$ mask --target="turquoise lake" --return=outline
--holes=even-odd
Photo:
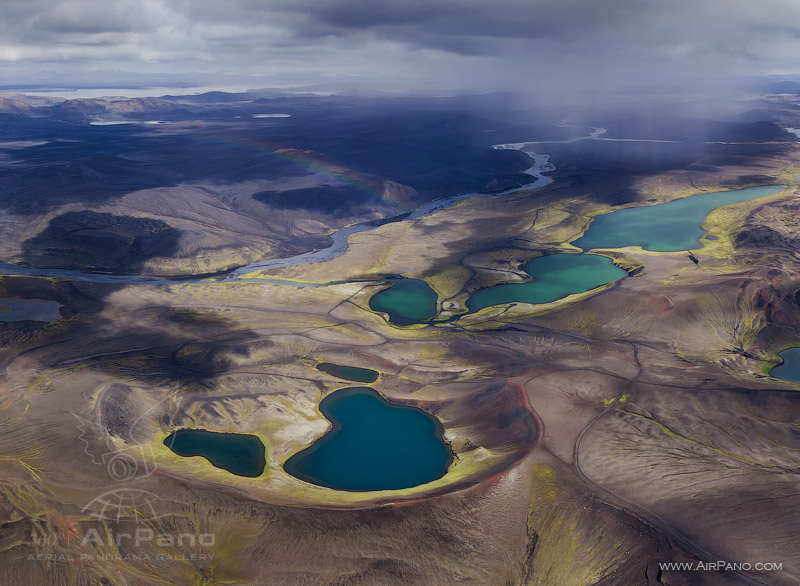
[[[287,473],[310,483],[336,489],[352,491],[371,491],[410,488],[438,479],[444,475],[453,459],[450,449],[443,441],[443,426],[436,418],[418,408],[393,404],[387,401],[373,389],[366,387],[349,387],[332,392],[320,404],[320,412],[332,423],[332,428],[312,445],[288,459],[283,467]]]
[[[592,254],[556,254],[531,259],[525,266],[525,270],[533,277],[533,282],[503,284],[479,290],[467,300],[466,305],[471,313],[486,307],[514,302],[535,303],[545,303],[557,300],[572,294],[584,292],[627,276],[626,271],[614,265],[610,258]]]
[[[425,281],[416,279],[398,279],[392,281],[391,286],[375,294],[370,298],[369,305],[373,311],[388,313],[390,323],[398,325],[408,325],[431,320],[438,314],[437,304],[438,296]]]
[[[173,432],[164,440],[164,444],[177,454],[186,457],[201,456],[205,458],[213,465],[239,476],[248,477],[256,477],[262,474],[266,465],[266,450],[262,441],[254,435],[244,434],[214,432],[198,429],[181,429]]]
[[[572,242],[574,246],[587,250],[598,248],[618,248],[631,245],[640,246],[647,250],[664,252],[696,249],[700,247],[700,239],[704,233],[701,225],[708,214],[715,208],[772,195],[784,189],[785,185],[770,185],[720,192],[706,193],[688,197],[663,204],[625,209],[597,216],[582,237]]]
[[[769,373],[770,375],[780,379],[800,383],[800,348],[791,348],[779,353],[779,356],[783,359],[783,363],[771,369]]]

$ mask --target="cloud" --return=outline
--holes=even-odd
[[[0,31],[0,60],[19,68],[50,63],[77,70],[113,68],[141,71],[198,71],[255,74],[308,71],[333,75],[390,76],[488,87],[562,82],[568,87],[601,83],[621,84],[664,79],[667,84],[735,74],[792,69],[800,59],[800,4],[794,0],[766,0],[760,3],[742,0],[483,0],[194,0],[4,0]]]

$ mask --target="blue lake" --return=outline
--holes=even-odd
[[[800,383],[800,348],[795,347],[780,352],[779,356],[783,359],[783,363],[771,369],[769,374],[777,378]]]

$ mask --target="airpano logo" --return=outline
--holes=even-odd
[[[115,546],[119,548],[126,544],[139,547],[149,543],[160,547],[213,547],[216,542],[215,533],[180,532],[176,533],[154,531],[151,522],[165,516],[158,513],[159,504],[165,499],[147,491],[135,489],[115,489],[97,496],[83,508],[82,512],[107,523],[102,532],[97,527],[90,527],[84,532],[79,544],[81,548],[92,546]],[[132,532],[118,529],[122,521],[131,519],[138,524],[147,526],[136,526]],[[113,526],[107,522],[114,522]]]
[[[215,543],[215,535],[211,533],[158,533],[149,527],[137,527],[133,532],[129,532],[109,529],[101,531],[95,528],[87,529],[80,542],[80,547],[84,548],[90,546],[116,546],[117,548],[129,545],[136,547],[141,547],[148,544],[153,544],[159,547],[213,547]]]
[[[137,489],[121,488],[105,492],[90,501],[81,512],[103,523],[94,523],[84,529],[62,534],[31,534],[30,544],[36,548],[37,553],[28,555],[28,560],[42,562],[54,561],[69,562],[91,561],[100,562],[135,561],[212,561],[216,554],[211,552],[184,554],[177,550],[211,548],[216,545],[216,534],[208,532],[178,532],[158,529],[159,525],[152,522],[168,515],[158,512],[163,506],[164,499],[150,492]],[[108,547],[127,552],[113,554],[93,553]],[[75,554],[69,550],[74,544],[87,553]],[[175,548],[175,553],[164,553],[164,548]],[[154,553],[149,547],[161,548],[159,553]],[[135,548],[127,551],[126,546]]]

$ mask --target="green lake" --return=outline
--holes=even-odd
[[[373,389],[368,387],[349,387],[332,392],[320,404],[320,412],[332,423],[332,428],[312,445],[289,458],[283,466],[287,473],[310,483],[336,489],[352,491],[371,491],[409,488],[433,481],[444,475],[453,459],[450,449],[443,441],[443,426],[436,418],[418,408],[393,404],[387,401]]]
[[[378,372],[368,369],[357,367],[339,365],[331,363],[321,363],[316,366],[318,370],[335,377],[345,380],[364,383],[373,383],[378,377]]]
[[[664,252],[696,249],[700,247],[700,239],[704,233],[701,225],[708,214],[715,208],[772,195],[784,189],[785,185],[770,185],[720,192],[706,193],[688,197],[663,204],[625,209],[597,216],[582,237],[572,242],[574,246],[587,250],[598,248],[618,248],[628,246],[640,246],[647,250]]]
[[[438,298],[436,294],[425,281],[416,279],[398,279],[391,281],[391,286],[375,294],[370,298],[369,305],[373,311],[388,313],[391,324],[400,325],[409,325],[430,320],[434,318],[438,312],[437,304]]]
[[[471,313],[490,306],[515,302],[534,303],[548,303],[575,293],[581,293],[627,276],[627,272],[613,264],[612,260],[606,257],[592,254],[553,254],[532,259],[525,265],[525,269],[534,280],[526,283],[502,284],[479,290],[466,301],[466,305]]]
[[[256,477],[262,474],[266,465],[266,451],[263,443],[257,436],[245,434],[213,432],[199,429],[181,429],[173,432],[164,440],[164,444],[177,454],[184,457],[201,456],[205,458],[213,465],[239,476],[248,477]]]
[[[783,363],[771,369],[769,373],[770,375],[780,379],[800,383],[800,348],[795,347],[786,350],[779,353],[779,356],[783,359]]]

